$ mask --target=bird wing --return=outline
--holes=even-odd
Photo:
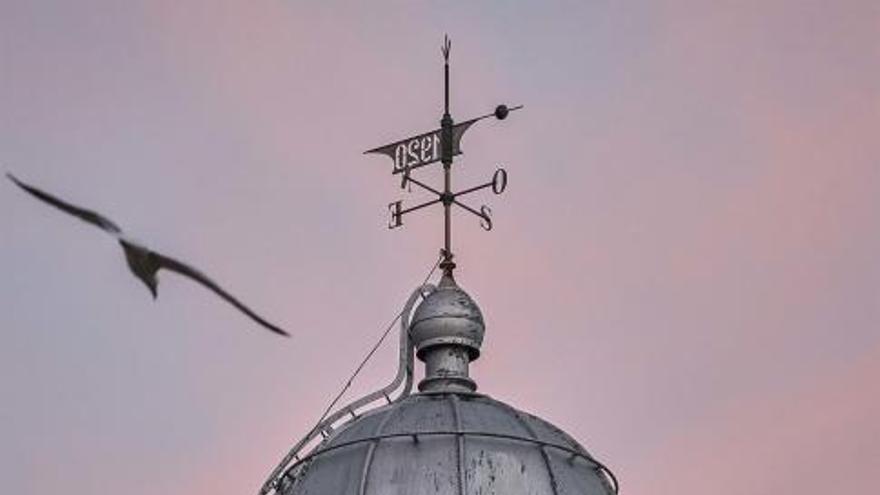
[[[152,252],[159,264],[160,268],[165,268],[190,278],[208,288],[244,313],[256,322],[271,331],[284,336],[290,336],[287,332],[276,326],[270,323],[258,315],[198,270],[172,258],[162,255],[158,253]]]
[[[115,223],[108,219],[93,211],[75,206],[21,181],[10,173],[6,173],[7,177],[18,186],[27,192],[41,200],[59,209],[75,216],[108,232],[115,234],[120,234],[121,230]]]

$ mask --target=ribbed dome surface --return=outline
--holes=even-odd
[[[483,395],[463,393],[421,393],[372,411],[343,425],[301,462],[294,465],[282,480],[279,492],[285,495],[567,495],[613,495],[614,490],[602,467],[572,438],[547,422]]]

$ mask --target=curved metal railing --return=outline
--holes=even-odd
[[[426,283],[415,289],[406,302],[400,315],[399,361],[397,374],[391,383],[380,389],[356,400],[344,406],[320,421],[298,442],[294,446],[270,475],[259,491],[260,495],[265,495],[277,490],[279,482],[287,471],[312,455],[303,456],[299,454],[319,436],[326,437],[332,432],[335,424],[345,417],[358,418],[357,411],[377,401],[384,399],[389,403],[401,400],[409,395],[412,389],[413,377],[413,364],[414,350],[409,334],[409,328],[410,316],[416,303],[425,297],[436,289],[434,285]],[[402,384],[404,386],[393,400],[391,396]]]

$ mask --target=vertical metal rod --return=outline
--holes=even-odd
[[[445,104],[444,109],[444,114],[449,116],[449,63],[448,63],[451,45],[450,39],[446,36],[444,42],[444,47],[443,52],[445,64],[444,69],[444,100]]]
[[[453,122],[450,112],[449,95],[450,91],[449,72],[449,59],[451,43],[446,35],[442,51],[444,58],[444,112],[441,122],[441,159],[444,171],[444,189],[442,198],[444,207],[444,260],[441,266],[447,275],[451,275],[451,271],[455,267],[451,245],[451,207],[453,198],[451,190],[451,167],[453,159],[453,145],[452,140]]]
[[[451,202],[444,201],[445,240],[445,262],[451,262],[452,257],[451,244]],[[451,164],[444,164],[444,180],[445,184],[444,193],[447,198],[451,195]]]

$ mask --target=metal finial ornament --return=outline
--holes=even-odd
[[[450,113],[449,59],[452,41],[446,35],[441,50],[444,61],[444,112],[440,122],[441,128],[369,150],[364,153],[379,153],[390,157],[393,162],[392,174],[401,174],[401,189],[411,190],[412,184],[435,195],[436,199],[405,208],[401,199],[388,204],[390,215],[388,227],[392,229],[403,226],[403,215],[436,204],[442,204],[444,209],[444,245],[441,251],[443,260],[440,266],[446,275],[450,275],[455,267],[452,248],[451,207],[454,205],[478,217],[482,228],[488,231],[493,227],[490,208],[483,204],[478,210],[462,202],[459,197],[490,187],[497,196],[505,191],[508,181],[508,174],[504,168],[498,167],[489,182],[456,192],[452,192],[451,177],[453,157],[462,154],[460,143],[465,131],[478,121],[491,117],[501,120],[506,119],[510,112],[522,108],[522,105],[511,107],[499,104],[493,112],[455,124]],[[412,176],[413,171],[438,162],[442,163],[444,182],[442,189],[431,186]]]

